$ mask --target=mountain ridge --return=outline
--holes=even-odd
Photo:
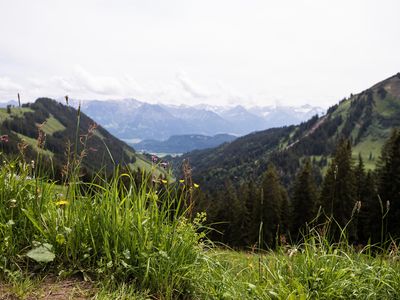
[[[70,144],[71,151],[76,151],[77,155],[82,155],[82,168],[84,173],[89,176],[101,170],[105,172],[112,172],[116,164],[135,167],[146,164],[146,159],[135,152],[132,147],[116,138],[81,111],[48,98],[39,98],[33,103],[24,104],[20,107],[10,107],[0,109],[0,134],[7,137],[7,141],[1,143],[1,152],[11,156],[19,154],[19,146],[22,142],[26,144],[25,154],[27,159],[36,160],[39,152],[50,167],[54,168],[55,177],[60,178],[62,170],[66,163],[67,158],[65,153],[68,153]],[[38,146],[38,136],[42,136],[43,142],[42,147]]]
[[[324,112],[323,108],[300,106],[302,107],[279,106],[246,108],[242,106],[227,107],[203,105],[178,105],[152,104],[133,99],[104,101],[92,100],[82,101],[82,110],[119,138],[126,140],[138,140],[151,139],[163,141],[174,135],[198,134],[211,136],[224,133],[240,136],[255,131],[281,125],[286,125],[298,123],[307,119],[316,111],[320,113]],[[257,114],[257,110],[262,110],[264,114]]]

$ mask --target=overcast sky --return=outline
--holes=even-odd
[[[115,0],[111,1],[55,0],[0,0],[0,101],[15,99],[18,91],[24,101],[32,101],[41,96],[58,98],[68,94],[71,98],[94,99],[134,98],[150,102],[194,104],[201,103],[217,104],[268,105],[279,103],[293,105],[309,104],[324,106],[331,105],[351,93],[356,93],[400,71],[400,0],[292,0],[274,1],[230,0],[179,0]]]

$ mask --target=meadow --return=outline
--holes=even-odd
[[[71,167],[62,184],[54,182],[45,176],[38,163],[26,162],[22,159],[8,161],[3,157],[0,172],[0,299],[53,299],[46,292],[54,290],[54,299],[285,299],[400,299],[400,257],[396,243],[387,243],[384,249],[370,244],[361,248],[348,245],[344,232],[341,241],[334,243],[329,238],[327,224],[309,229],[299,243],[292,245],[280,240],[278,248],[273,251],[260,251],[256,246],[251,249],[235,250],[211,242],[206,238],[205,213],[192,217],[190,198],[195,189],[193,185],[180,181],[171,184],[164,180],[157,180],[143,173],[141,178],[134,174],[116,171],[113,178],[96,178],[90,183],[80,181],[79,164]]]

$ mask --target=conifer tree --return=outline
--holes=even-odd
[[[366,182],[366,176],[364,164],[361,154],[359,152],[358,163],[354,171],[355,183],[355,199],[357,202],[360,209],[359,212],[355,218],[355,225],[357,228],[356,233],[356,237],[357,241],[364,241],[367,229],[366,226],[368,226],[368,216],[369,212],[367,208],[366,194],[367,190]]]
[[[280,233],[279,231],[282,224],[282,209],[288,209],[287,207],[283,207],[284,197],[284,189],[280,182],[280,180],[275,167],[271,163],[267,169],[263,176],[261,192],[262,203],[260,208],[261,212],[262,230],[262,234],[263,244],[269,247],[275,247],[276,243],[275,242]]]
[[[318,198],[316,186],[314,181],[312,169],[311,164],[309,160],[307,160],[302,169],[298,173],[295,180],[293,192],[292,203],[291,228],[292,236],[296,237],[301,230],[304,229],[305,224],[310,222],[316,218],[317,210],[317,202]]]
[[[381,229],[381,221],[382,217],[381,208],[377,194],[375,177],[372,171],[368,171],[364,178],[362,185],[358,190],[360,191],[357,196],[360,202],[361,200],[361,206],[360,211],[358,215],[358,226],[357,230],[358,238],[358,242],[364,244],[368,243],[369,241],[373,243],[379,242],[381,239],[380,235]]]
[[[400,131],[394,129],[389,139],[384,145],[379,162],[378,172],[379,180],[379,185],[378,192],[383,204],[388,211],[387,218],[387,233],[396,238],[400,237]]]
[[[327,216],[335,219],[335,221],[342,229],[347,226],[348,232],[350,239],[354,239],[355,237],[354,225],[349,224],[353,216],[354,211],[353,210],[356,199],[356,193],[352,157],[351,144],[349,140],[345,139],[340,139],[324,180],[322,188],[320,201]],[[339,236],[339,231],[334,227],[335,238]]]
[[[224,237],[223,241],[233,246],[239,246],[243,245],[242,236],[245,212],[244,202],[240,201],[237,196],[237,193],[231,181],[226,179],[225,186],[223,212],[225,216],[221,221],[226,222],[224,233]]]
[[[258,209],[259,195],[256,187],[253,181],[242,184],[240,190],[241,199],[244,203],[244,209],[245,213],[243,221],[243,229],[241,233],[244,246],[254,245],[258,240],[259,220]]]

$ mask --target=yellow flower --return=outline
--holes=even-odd
[[[199,184],[194,183],[193,185],[195,188],[199,188]]]
[[[69,203],[69,202],[65,200],[59,200],[61,201],[58,201],[54,204],[57,206],[61,206],[70,204]]]
[[[168,181],[164,179],[160,180],[163,182],[161,183],[167,184],[168,182]]]
[[[180,179],[179,181],[180,183],[184,183],[186,181],[184,179]]]

